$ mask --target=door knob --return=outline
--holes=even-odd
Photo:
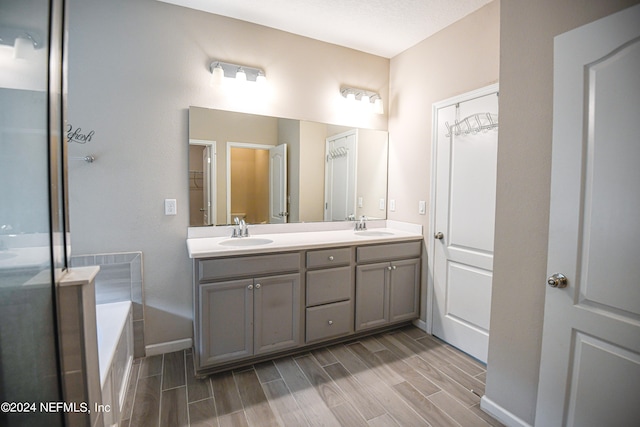
[[[246,287],[250,290],[253,290],[253,285],[248,285],[248,287]]]
[[[555,288],[563,288],[567,286],[568,282],[568,280],[566,276],[561,273],[556,273],[552,275],[547,279],[547,284],[552,287]]]
[[[434,234],[434,238],[438,240],[442,240],[444,237],[443,233],[442,232],[438,232]]]
[[[255,285],[256,290],[257,289],[260,289],[261,287],[261,283],[260,285],[259,283]]]

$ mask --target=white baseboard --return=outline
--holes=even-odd
[[[532,426],[513,414],[489,399],[486,395],[481,398],[480,405],[481,409],[495,418],[504,424],[508,427],[532,427]]]
[[[192,347],[192,338],[182,339],[173,341],[155,344],[147,345],[145,346],[146,356],[150,356],[173,352],[182,350],[187,349]]]
[[[413,321],[413,325],[417,327],[426,332],[427,328],[427,325],[425,321],[421,319],[417,319]]]

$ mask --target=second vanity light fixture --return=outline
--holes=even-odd
[[[362,103],[366,108],[370,108],[374,112],[378,114],[383,114],[384,110],[381,96],[375,92],[362,89],[347,87],[342,87],[340,91],[343,97],[347,98],[347,101],[354,102],[358,101]]]
[[[241,82],[255,82],[259,84],[263,84],[266,83],[266,76],[264,70],[258,68],[215,60],[210,65],[211,78],[210,85],[214,86],[222,84],[225,77],[234,79]]]

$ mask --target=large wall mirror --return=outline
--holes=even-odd
[[[237,216],[250,224],[296,222],[337,221],[351,220],[365,216],[371,219],[386,219],[388,135],[386,131],[353,128],[312,122],[194,107],[189,108],[189,164],[190,226],[224,225],[232,223]]]

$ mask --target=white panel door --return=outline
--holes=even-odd
[[[287,206],[287,144],[281,144],[269,150],[270,161],[269,166],[270,188],[269,198],[270,214],[270,223],[286,223],[288,215]]]
[[[498,110],[497,87],[492,87],[488,94],[471,96],[468,100],[437,109],[437,119],[434,214],[435,218],[433,225],[433,278],[434,282],[432,328],[433,334],[484,362],[487,358],[492,280],[497,154],[498,133],[497,129],[465,133],[468,127],[486,126],[490,124],[488,113],[496,123]],[[457,136],[454,128],[449,133],[446,124],[453,125],[457,120],[462,122]],[[463,120],[470,116],[469,122]]]
[[[356,198],[355,194],[356,182],[357,130],[352,130],[326,139],[325,172],[325,221],[343,221],[351,218],[355,219],[356,205]]]
[[[640,4],[556,37],[554,48],[554,101],[551,197],[548,256],[548,284],[546,292],[536,426],[640,426],[640,101]],[[558,272],[566,276],[566,286],[558,277]],[[540,286],[546,285],[541,277]]]

